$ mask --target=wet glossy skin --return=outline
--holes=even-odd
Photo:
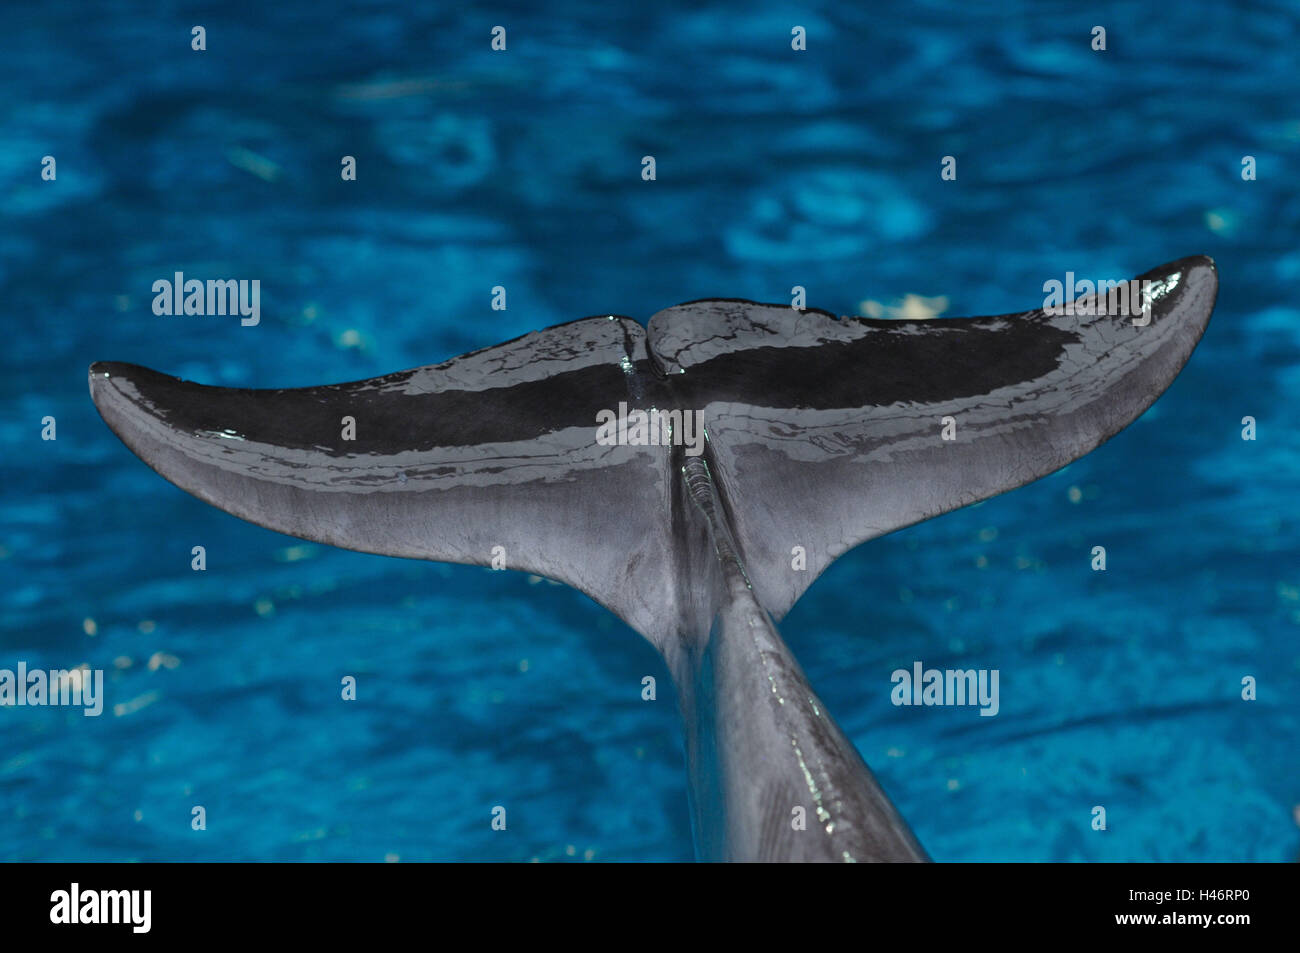
[[[1128,317],[1052,317],[1039,312],[984,318],[870,322],[732,300],[699,301],[660,312],[645,327],[622,317],[585,318],[437,365],[355,383],[281,391],[210,388],[130,365],[103,363],[90,368],[90,392],[108,425],[149,465],[180,487],[237,516],[288,534],[369,552],[486,565],[499,545],[509,566],[557,579],[586,592],[648,638],[663,653],[681,693],[699,853],[709,859],[919,860],[923,854],[855,751],[813,693],[773,625],[837,556],[862,541],[1035,480],[1082,456],[1140,415],[1172,381],[1204,331],[1218,290],[1212,262],[1189,257],[1140,276],[1157,283],[1149,325],[1136,328]],[[710,437],[703,457],[687,458],[680,447],[598,445],[595,415],[620,404],[699,412]],[[795,831],[790,820],[795,807],[806,809],[807,830]],[[943,417],[955,419],[956,440],[939,438]],[[343,440],[342,417],[354,417],[356,440]],[[791,567],[796,545],[807,553],[807,569]]]
[[[705,524],[719,580],[713,584],[723,595],[706,642],[692,640],[695,653],[677,680],[684,723],[697,856],[704,860],[751,861],[922,861],[928,858],[864,762],[814,692],[801,669],[748,584],[745,569],[721,509],[706,461],[688,458],[683,467],[683,482],[698,519]]]

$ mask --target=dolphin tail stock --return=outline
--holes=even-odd
[[[181,488],[243,519],[293,535],[369,552],[521,569],[571,584],[611,610],[660,649],[680,690],[700,856],[731,859],[911,860],[925,856],[853,747],[817,699],[773,625],[833,560],[859,542],[1030,482],[1088,452],[1141,414],[1171,382],[1205,329],[1218,287],[1208,258],[1187,258],[1146,273],[1142,317],[1037,311],[983,318],[877,322],[737,300],[704,300],[661,311],[645,327],[617,315],[582,319],[436,365],[351,383],[281,391],[206,387],[126,364],[95,364],[90,371],[91,395],[109,427],[151,467]],[[599,436],[600,416],[626,404],[642,415],[665,407],[675,414],[664,442],[633,425],[611,442]],[[709,435],[700,456],[691,456],[677,438],[690,413]],[[806,809],[806,828],[791,824],[796,808]]]
[[[683,463],[683,481],[716,556],[718,608],[706,638],[687,638],[694,650],[687,671],[674,673],[684,722],[692,819],[698,858],[711,861],[925,861],[929,858],[856,749],[817,696],[766,610],[756,601],[705,458],[693,458]]]

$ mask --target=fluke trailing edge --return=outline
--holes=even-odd
[[[509,567],[564,581],[616,613],[660,649],[677,684],[684,721],[697,854],[707,860],[923,860],[926,856],[854,748],[814,694],[774,626],[821,572],[857,543],[1028,483],[1081,457],[1139,416],[1174,379],[1205,329],[1218,292],[1215,267],[1207,257],[1177,260],[1138,277],[1149,291],[1141,320],[1105,307],[1041,310],[991,317],[905,321],[866,320],[736,300],[702,300],[660,311],[645,326],[618,316],[584,318],[436,365],[353,383],[284,390],[231,389],[199,385],[128,364],[98,363],[90,368],[90,392],[105,421],[133,452],[175,485],[236,516],[284,533],[366,552],[483,565],[504,551]],[[662,433],[663,419],[696,421],[706,435],[702,455]],[[618,412],[622,440],[596,439],[599,422]],[[658,411],[659,439],[636,429]],[[807,830],[794,830],[792,813],[806,811]],[[806,569],[793,569],[796,546],[806,555]]]

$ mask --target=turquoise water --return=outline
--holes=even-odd
[[[0,12],[7,53],[0,61],[0,293],[6,328],[0,395],[1,666],[104,668],[107,711],[97,719],[59,708],[0,708],[0,859],[682,860],[692,856],[678,720],[665,669],[649,645],[582,595],[519,574],[400,561],[303,544],[231,518],[161,481],[106,429],[86,395],[86,367],[95,359],[127,360],[212,384],[290,387],[359,378],[436,361],[585,314],[636,315],[707,295],[783,301],[801,284],[811,306],[855,314],[864,303],[947,296],[946,315],[1011,312],[1038,304],[1047,278],[1128,276],[1184,254],[1212,254],[1222,279],[1216,315],[1188,367],[1149,413],[1095,453],[1031,487],[870,543],[842,558],[782,624],[810,678],[936,860],[1294,860],[1300,851],[1294,808],[1300,801],[1300,562],[1297,539],[1300,225],[1300,9],[1296,4],[1062,5],[853,5],[657,4],[635,14],[604,3],[459,9],[401,4],[145,5],[52,2]],[[891,671],[924,664],[1001,671],[1001,713],[890,705]],[[173,274],[261,279],[262,321],[153,315],[151,283]],[[1089,570],[1091,546],[1107,546],[1108,572]],[[357,676],[360,699],[340,702],[339,680]],[[357,181],[340,180],[340,156],[357,157]],[[641,701],[642,676],[659,679],[658,701]],[[192,546],[206,546],[208,571],[190,571]],[[206,25],[207,51],[190,50],[192,25]],[[1258,678],[1258,701],[1240,700],[1242,677]],[[490,309],[494,285],[508,288],[508,311]],[[957,181],[939,178],[942,156],[958,159]],[[507,831],[490,830],[493,806],[508,808]],[[1092,26],[1107,27],[1107,51],[1090,49]],[[495,24],[507,27],[507,51],[489,49]],[[790,50],[793,25],[807,28],[807,51]],[[641,181],[642,156],[656,156],[657,181]],[[56,157],[57,180],[40,180],[43,155]],[[1090,829],[1094,805],[1107,808],[1107,831]],[[1258,440],[1240,439],[1245,415],[1257,418]],[[40,440],[44,416],[57,418],[57,440]],[[191,830],[193,806],[206,808],[207,831]]]

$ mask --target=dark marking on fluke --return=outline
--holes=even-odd
[[[853,341],[830,341],[807,347],[757,346],[720,356],[693,367],[692,372],[670,380],[679,407],[698,407],[713,401],[732,401],[762,407],[796,406],[815,410],[887,406],[897,403],[941,403],[989,393],[1043,377],[1059,364],[1066,344],[1079,339],[1072,332],[1030,320],[1013,320],[1003,327],[982,318],[935,321],[919,333],[907,326],[921,322],[871,321],[874,332]],[[819,380],[825,386],[810,389],[807,382]],[[780,377],[771,378],[771,369],[780,365]]]
[[[130,378],[147,405],[165,409],[169,424],[194,433],[215,433],[230,430],[250,441],[298,450],[321,449],[332,456],[385,455],[397,448],[417,452],[484,444],[531,440],[568,427],[595,427],[595,414],[622,385],[623,372],[617,367],[599,366],[555,375],[550,378],[475,391],[455,390],[429,394],[403,392],[401,386],[415,372],[409,371],[364,381],[305,388],[273,390],[204,387],[134,365],[106,364],[96,365],[111,376]],[[343,441],[341,418],[348,414],[359,422],[354,440]]]

